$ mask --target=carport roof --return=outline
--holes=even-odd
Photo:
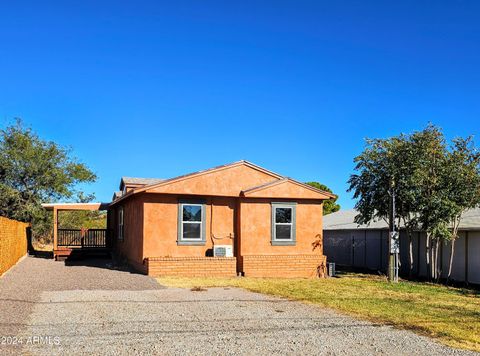
[[[49,203],[41,204],[44,209],[49,210],[55,210],[53,209],[60,210],[107,210],[109,206],[109,203],[104,203],[97,202],[93,203]]]
[[[343,210],[330,214],[324,216],[323,223],[324,230],[353,230],[358,229],[362,230],[369,229],[388,229],[388,225],[386,221],[383,220],[373,221],[368,224],[359,225],[353,221],[358,212],[352,208],[351,210]],[[460,230],[480,230],[480,208],[475,208],[467,211],[463,216],[460,226]]]

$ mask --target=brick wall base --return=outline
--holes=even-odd
[[[271,277],[302,278],[325,277],[326,256],[320,255],[250,255],[243,256],[240,265],[246,277]]]
[[[0,216],[0,276],[17,263],[17,261],[27,253],[27,230],[28,224],[9,219]]]
[[[157,277],[170,276],[195,277],[236,277],[236,257],[154,257],[150,257],[145,260],[146,271],[148,275]]]

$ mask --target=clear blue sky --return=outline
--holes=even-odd
[[[480,133],[480,1],[474,1],[99,1],[20,1],[2,1],[0,8],[0,127],[20,116],[43,137],[72,147],[76,155],[99,175],[98,182],[89,187],[99,200],[108,201],[122,176],[169,177],[238,160],[245,159],[301,181],[317,180],[328,185],[339,195],[342,206],[349,209],[354,203],[346,190],[346,182],[353,169],[352,158],[362,150],[365,137],[384,137],[423,128],[429,121],[441,126],[449,137]]]

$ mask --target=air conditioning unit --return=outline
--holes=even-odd
[[[233,257],[233,247],[230,245],[217,245],[213,247],[214,257]]]

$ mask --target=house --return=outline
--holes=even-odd
[[[338,265],[386,272],[387,268],[388,240],[388,223],[382,220],[373,221],[369,224],[359,225],[353,221],[358,212],[356,210],[344,210],[324,216],[324,252],[330,262],[334,262]],[[480,209],[470,209],[464,214],[459,229],[459,238],[456,240],[451,279],[461,282],[466,282],[472,284],[480,284],[480,231]],[[417,230],[413,235],[413,273],[421,277],[427,275],[427,269],[425,257],[425,233]],[[408,275],[409,260],[408,255],[408,238],[401,228],[400,233],[400,274]],[[440,257],[442,268],[442,278],[447,276],[450,253],[450,243],[440,244],[441,252]]]
[[[245,160],[169,179],[122,178],[120,186],[108,208],[108,228],[113,231],[113,249],[137,270],[152,276],[235,276],[239,274],[255,277],[315,277],[322,273],[326,263],[322,245],[322,217],[323,201],[335,197],[332,193],[325,192],[272,172],[246,161]]]

